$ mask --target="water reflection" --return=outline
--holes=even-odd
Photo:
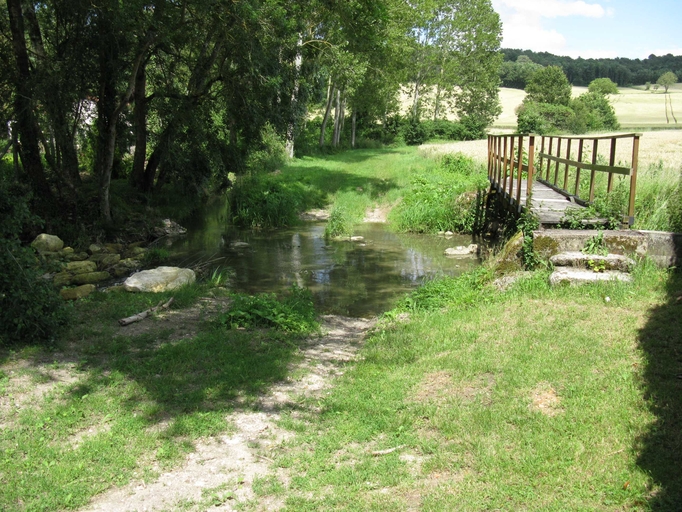
[[[319,312],[359,316],[371,316],[389,309],[396,300],[428,278],[438,275],[455,275],[472,268],[480,262],[474,257],[447,259],[443,254],[446,247],[471,244],[471,238],[464,236],[448,238],[426,235],[404,235],[392,233],[381,224],[367,224],[358,228],[355,234],[364,237],[364,242],[334,241],[324,239],[324,223],[307,223],[298,227],[274,232],[231,231],[226,229],[227,212],[219,207],[215,207],[194,225],[188,225],[188,235],[174,241],[171,247],[175,263],[190,266],[200,261],[214,260],[213,264],[229,270],[232,275],[231,288],[244,293],[281,292],[295,284],[309,289],[313,292]],[[240,246],[234,242],[246,242],[249,246]]]

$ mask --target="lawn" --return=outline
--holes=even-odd
[[[634,285],[610,283],[579,288],[549,288],[546,270],[539,270],[502,293],[493,286],[489,269],[428,283],[383,317],[366,339],[354,363],[341,366],[331,388],[297,398],[293,404],[278,411],[277,428],[286,433],[269,451],[244,443],[260,460],[250,499],[238,497],[245,478],[235,474],[218,486],[204,489],[208,501],[187,501],[170,509],[201,510],[230,500],[230,508],[304,510],[682,510],[682,350],[681,275],[658,270],[643,262],[636,271]],[[75,510],[112,488],[154,484],[162,473],[184,467],[198,448],[222,440],[238,429],[236,412],[263,414],[259,401],[276,387],[303,380],[311,369],[300,366],[307,335],[238,322],[234,319],[273,318],[283,326],[280,307],[241,300],[245,313],[222,315],[233,300],[211,281],[175,293],[174,315],[122,330],[117,320],[150,307],[171,295],[98,293],[72,306],[73,326],[48,347],[24,347],[0,352],[0,510]],[[353,194],[355,206],[393,204],[411,188],[414,176],[432,174],[440,179],[447,174],[413,147],[340,153],[328,157],[297,160],[272,178],[302,183],[340,205],[344,195]]]

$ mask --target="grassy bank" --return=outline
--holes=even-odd
[[[282,413],[280,426],[296,435],[267,453],[271,472],[254,480],[255,499],[240,504],[244,510],[258,509],[260,503],[280,502],[286,510],[519,510],[678,510],[682,502],[682,480],[677,468],[682,453],[680,383],[680,277],[642,265],[636,273],[634,285],[610,283],[579,288],[549,288],[546,272],[538,272],[501,293],[491,286],[488,270],[428,283],[389,312],[366,341],[359,360],[340,377],[329,394]],[[289,365],[297,359],[304,334],[241,322],[267,318],[263,307],[295,317],[291,309],[271,305],[270,298],[237,300],[240,310],[229,313],[221,291],[196,286],[176,295],[179,321],[149,321],[133,331],[122,331],[115,320],[155,304],[161,297],[150,295],[97,294],[75,306],[76,326],[52,349],[30,348],[3,354],[1,367],[0,508],[8,510],[76,509],[102,490],[134,480],[149,481],[180,463],[197,442],[232,430],[230,413],[245,409],[277,382],[293,378]],[[294,331],[310,332],[314,327],[305,311]],[[302,296],[296,292],[286,304],[299,308]]]
[[[265,469],[253,479],[253,499],[235,498],[243,476],[230,474],[229,482],[205,489],[206,501],[178,504],[173,510],[202,510],[229,500],[234,508],[253,510],[279,507],[286,510],[682,510],[682,478],[678,469],[682,454],[682,366],[681,275],[658,270],[645,263],[636,268],[634,284],[607,283],[579,288],[549,288],[546,271],[538,271],[503,292],[493,287],[488,269],[427,283],[386,314],[366,340],[356,362],[340,366],[332,388],[310,397],[302,396],[279,411],[279,426],[288,434],[256,454]],[[294,366],[317,326],[308,295],[298,288],[276,301],[272,296],[230,297],[217,280],[176,291],[172,314],[121,329],[117,321],[168,299],[171,295],[97,293],[70,306],[72,327],[51,346],[19,348],[0,352],[0,510],[75,510],[107,490],[134,482],[150,484],[162,473],[179,467],[199,444],[237,430],[236,412],[264,413],[258,401],[278,385],[304,379],[306,370]],[[367,207],[396,205],[393,216],[428,201],[419,182],[451,178],[468,190],[477,183],[480,169],[425,158],[411,147],[384,151],[368,150],[300,160],[268,179],[330,201],[335,206],[352,205],[353,216]],[[439,190],[453,182],[425,190]]]
[[[106,489],[133,481],[151,482],[162,472],[176,466],[200,439],[231,431],[232,425],[226,415],[238,408],[248,407],[267,387],[287,377],[288,364],[297,359],[297,347],[316,327],[311,299],[299,290],[279,303],[268,296],[253,298],[227,295],[205,283],[162,294],[97,293],[78,302],[73,309],[74,326],[52,347],[31,347],[0,353],[0,510],[58,510],[79,508]],[[117,320],[144,310],[174,296],[174,314],[162,321],[152,319],[122,329]]]
[[[677,510],[682,502],[682,480],[676,466],[681,454],[680,436],[679,345],[670,343],[682,336],[677,303],[670,293],[681,285],[679,276],[668,278],[658,271],[642,269],[633,287],[611,284],[578,288],[549,289],[545,273],[538,273],[502,294],[486,286],[484,275],[433,283],[423,288],[369,338],[359,363],[341,379],[331,396],[321,404],[321,415],[284,423],[300,436],[276,457],[276,463],[294,475],[289,486],[279,486],[289,510],[353,510],[360,504],[366,510]]]
[[[401,232],[425,232],[450,231],[470,233],[474,227],[475,219],[480,213],[480,192],[488,185],[483,166],[462,155],[450,155],[431,158],[422,154],[414,146],[385,149],[348,151],[325,157],[307,157],[293,161],[280,172],[246,179],[236,185],[232,209],[237,223],[245,226],[266,228],[292,224],[301,211],[311,208],[328,207],[330,216],[326,232],[331,237],[352,235],[354,226],[362,222],[368,211],[380,210],[383,222],[387,213],[392,210],[390,220],[392,228]]]

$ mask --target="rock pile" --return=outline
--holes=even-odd
[[[61,288],[60,293],[65,300],[73,300],[87,296],[95,290],[95,285],[113,277],[123,277],[142,267],[142,262],[146,249],[141,247],[142,242],[132,244],[125,246],[121,244],[91,244],[87,251],[76,252],[72,247],[64,247],[64,242],[57,236],[46,234],[41,234],[33,241],[31,245],[45,261],[53,263],[61,269],[57,272],[45,275],[45,279],[51,279],[55,287]],[[77,288],[62,288],[75,285]]]

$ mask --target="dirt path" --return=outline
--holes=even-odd
[[[176,510],[235,510],[239,503],[250,502],[259,510],[278,510],[282,503],[264,500],[255,504],[254,482],[272,475],[286,483],[289,476],[280,468],[275,468],[269,454],[293,435],[276,425],[283,409],[292,410],[306,406],[303,398],[319,395],[330,386],[333,378],[343,373],[345,365],[354,359],[365,333],[376,321],[325,315],[322,319],[322,336],[311,339],[302,349],[303,360],[290,369],[291,379],[273,386],[253,407],[230,414],[226,418],[236,429],[232,434],[224,435],[197,443],[195,452],[189,455],[182,466],[160,475],[155,482],[148,484],[138,481],[106,492],[98,497],[82,511],[113,512]]]

